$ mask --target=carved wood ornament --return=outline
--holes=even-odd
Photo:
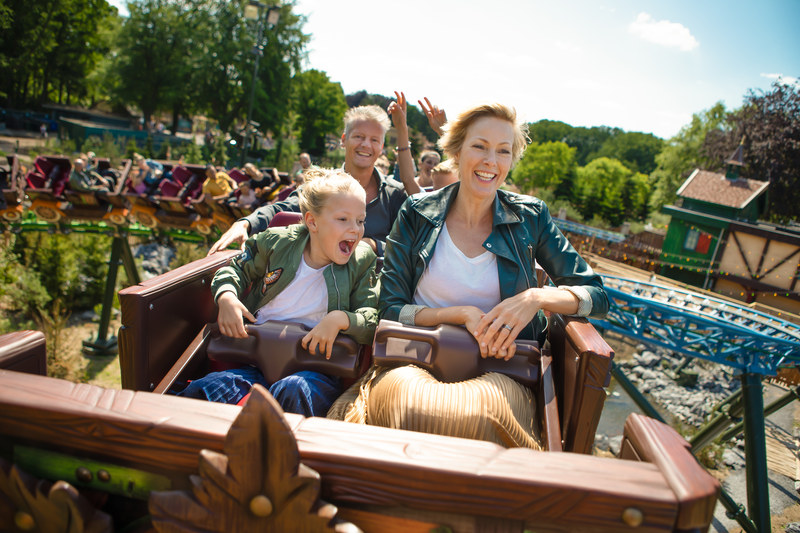
[[[200,453],[199,476],[191,476],[192,491],[151,492],[149,507],[154,527],[161,533],[240,532],[263,531],[338,532],[348,533],[361,531],[350,523],[336,523],[337,508],[318,499],[321,481],[318,473],[302,464],[292,431],[285,421],[281,408],[265,388],[256,384],[247,403],[227,433],[223,454],[204,449]]]
[[[113,531],[111,516],[97,510],[71,485],[63,480],[53,483],[35,478],[24,472],[4,459],[0,459],[0,527],[3,531],[49,533],[109,533]]]

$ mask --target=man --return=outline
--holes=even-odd
[[[217,170],[214,165],[208,164],[205,169],[206,179],[202,186],[202,193],[215,199],[225,198],[237,188],[237,183],[227,173]]]
[[[302,184],[303,180],[303,175],[306,170],[311,166],[311,159],[309,154],[304,152],[300,154],[299,159],[299,165],[295,171],[293,175],[293,179],[294,183],[298,185]]]
[[[77,158],[73,163],[73,169],[70,174],[69,183],[70,189],[74,191],[81,192],[99,191],[108,192],[111,190],[111,184],[104,178],[95,173],[91,173],[83,167],[85,164],[83,158]]]
[[[367,202],[364,241],[372,246],[377,255],[382,256],[386,239],[400,208],[407,196],[401,183],[386,178],[375,167],[375,162],[383,153],[386,132],[390,126],[389,118],[384,110],[377,106],[372,105],[353,108],[347,111],[344,118],[345,126],[341,141],[345,151],[345,161],[343,169],[357,180],[365,189]],[[243,244],[249,235],[253,235],[264,231],[275,214],[281,211],[299,212],[297,193],[293,193],[286,200],[263,206],[248,216],[235,222],[209,250],[209,255],[226,248],[232,243]]]

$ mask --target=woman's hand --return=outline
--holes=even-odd
[[[516,348],[515,341],[518,335],[544,305],[544,303],[540,297],[542,289],[529,289],[511,297],[503,300],[480,320],[474,333],[480,344],[482,356],[509,359],[514,355]]]
[[[247,333],[243,321],[243,317],[255,323],[255,318],[233,292],[227,291],[220,295],[217,301],[219,309],[218,318],[218,323],[220,331],[224,336],[239,338],[247,338]]]
[[[432,129],[440,136],[444,134],[443,126],[447,121],[446,115],[444,110],[432,105],[427,97],[424,97],[424,104],[422,100],[417,101],[425,114]]]
[[[326,359],[330,359],[335,339],[339,332],[346,329],[350,326],[348,316],[342,311],[336,310],[328,313],[301,341],[302,346],[312,354],[321,353],[325,353]]]

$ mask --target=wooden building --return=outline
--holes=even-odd
[[[679,188],[677,205],[666,206],[661,210],[672,217],[663,246],[661,273],[674,279],[712,290],[749,303],[756,302],[795,313],[800,312],[800,296],[798,280],[800,273],[800,226],[780,226],[757,221],[766,208],[768,182],[739,177],[739,170],[743,165],[741,145],[727,162],[729,170],[725,174],[696,169]]]

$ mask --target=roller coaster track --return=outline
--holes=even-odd
[[[98,221],[92,222],[77,220],[67,220],[54,223],[43,222],[27,215],[23,220],[15,222],[0,220],[0,233],[10,232],[16,234],[24,232],[46,232],[52,234],[102,234],[110,236],[135,236],[160,241],[167,241],[167,240],[198,243],[207,243],[208,238],[196,232],[171,228],[149,228],[137,223],[133,223],[126,225],[116,225]]]
[[[689,356],[704,359],[759,375],[775,375],[780,367],[797,365],[800,360],[800,326],[731,302],[679,288],[604,275],[603,280],[610,302],[609,313],[603,319],[590,319],[595,326]]]

